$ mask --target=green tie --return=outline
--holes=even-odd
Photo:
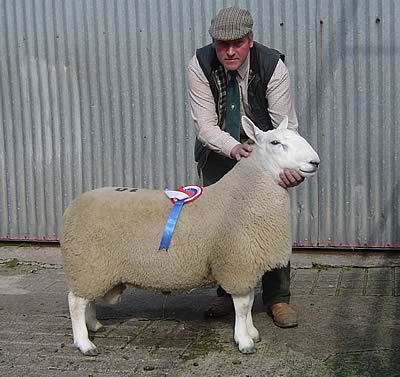
[[[240,142],[240,100],[239,85],[237,79],[236,80],[237,71],[229,71],[227,77],[228,79],[226,97],[226,118],[225,131],[229,133],[233,137]]]

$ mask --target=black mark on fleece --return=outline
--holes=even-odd
[[[134,192],[139,191],[137,190],[139,189],[135,188],[119,187],[115,189],[115,191],[120,192]]]

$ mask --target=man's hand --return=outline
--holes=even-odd
[[[238,161],[243,157],[248,157],[251,153],[253,151],[253,147],[249,144],[245,143],[241,144],[239,144],[234,147],[231,151],[231,158],[236,160]]]
[[[284,169],[279,175],[281,180],[279,183],[280,186],[284,188],[289,188],[294,187],[298,185],[304,181],[304,177],[301,176],[297,171],[289,169]]]

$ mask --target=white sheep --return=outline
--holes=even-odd
[[[88,329],[96,332],[102,325],[96,318],[94,302],[100,296],[115,303],[126,284],[137,287],[163,290],[188,289],[217,283],[232,295],[235,309],[234,339],[242,353],[254,353],[259,334],[253,324],[251,312],[254,298],[254,288],[264,272],[287,264],[291,253],[290,209],[288,192],[278,184],[279,174],[284,168],[294,169],[306,178],[316,172],[320,160],[316,152],[297,132],[287,128],[288,124],[287,118],[274,130],[262,132],[248,118],[242,117],[243,129],[254,144],[254,149],[250,157],[244,158],[218,182],[204,189],[203,195],[195,201],[184,206],[176,226],[168,251],[158,249],[160,240],[171,204],[162,191],[142,189],[135,189],[122,191],[115,188],[103,188],[84,193],[69,206],[65,213],[62,246],[65,274],[70,292],[68,296],[75,345],[86,355],[97,355],[96,346],[88,339]]]

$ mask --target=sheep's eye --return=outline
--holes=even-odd
[[[272,145],[277,145],[281,144],[278,140],[274,140],[272,141],[271,142]]]

